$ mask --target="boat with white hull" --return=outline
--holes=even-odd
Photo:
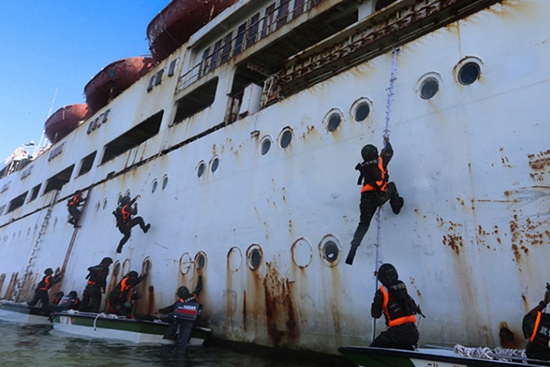
[[[49,317],[52,311],[37,307],[31,307],[24,303],[15,302],[7,300],[2,300],[0,303],[0,320],[11,322],[31,324],[40,324],[51,325],[51,321]]]
[[[338,354],[341,345],[369,345],[374,328],[368,315],[376,284],[373,274],[382,261],[393,263],[426,316],[419,326],[421,343],[455,343],[523,348],[521,319],[539,300],[539,291],[549,278],[550,156],[547,96],[550,91],[550,27],[550,2],[546,0],[330,0],[240,1],[232,3],[169,53],[155,50],[156,58],[137,77],[96,104],[69,134],[49,132],[60,140],[31,158],[11,159],[0,172],[0,297],[21,302],[29,299],[45,268],[60,270],[64,279],[49,292],[85,289],[87,269],[108,256],[114,260],[108,280],[108,292],[131,270],[150,274],[138,287],[144,296],[136,302],[136,314],[153,315],[157,309],[174,302],[174,292],[182,284],[192,289],[198,275],[204,278],[202,319],[220,339]],[[395,153],[388,170],[406,204],[397,217],[385,206],[378,222],[374,219],[351,267],[342,262],[359,219],[359,189],[355,165],[361,160],[360,149],[369,143],[382,147],[383,135],[389,133]],[[139,196],[139,213],[152,227],[146,234],[136,229],[120,255],[115,252],[121,238],[112,213],[122,195]],[[78,229],[67,223],[67,201],[79,189],[88,197]],[[154,26],[156,47],[161,47],[162,27]]]

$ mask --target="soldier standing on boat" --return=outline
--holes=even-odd
[[[524,335],[528,340],[526,347],[526,354],[528,358],[543,360],[550,360],[550,314],[542,312],[550,302],[550,286],[547,282],[547,289],[545,293],[544,298],[538,305],[527,313],[523,318],[522,327]]]
[[[67,203],[69,213],[72,217],[67,222],[71,224],[76,228],[80,220],[81,214],[81,210],[78,208],[83,205],[87,198],[83,198],[82,191],[78,189]]]
[[[42,279],[38,284],[35,290],[33,299],[27,303],[29,306],[34,307],[40,300],[43,308],[48,308],[49,304],[49,297],[48,292],[50,288],[61,280],[62,276],[60,274],[53,276],[54,271],[50,268],[47,268],[44,272],[45,275]]]
[[[415,323],[416,323],[415,313],[423,316],[419,307],[408,293],[405,284],[398,279],[398,274],[396,268],[390,264],[382,264],[377,272],[377,278],[383,284],[376,292],[371,308],[371,316],[376,319],[380,318],[383,312],[386,320],[387,330],[378,335],[370,347],[391,348],[413,350],[419,339],[419,333]]]
[[[373,216],[377,208],[381,206],[389,200],[393,212],[398,215],[404,203],[403,198],[399,196],[396,186],[393,182],[388,182],[389,176],[387,167],[393,156],[393,150],[389,140],[389,136],[384,136],[385,146],[382,150],[379,157],[377,148],[370,144],[363,147],[361,151],[363,162],[356,165],[355,169],[361,173],[356,184],[362,185],[361,191],[360,212],[360,220],[351,242],[351,247],[345,262],[349,265],[352,265],[356,252],[369,228]]]
[[[140,194],[133,199],[128,196],[123,196],[120,200],[120,204],[114,213],[117,221],[117,226],[119,230],[124,236],[120,241],[116,251],[117,253],[121,253],[123,246],[131,238],[131,230],[134,226],[139,225],[143,232],[147,233],[151,226],[150,224],[145,225],[143,218],[139,216],[133,218],[138,212],[136,200],[140,198]]]
[[[89,273],[86,278],[88,282],[83,294],[82,302],[79,311],[88,312],[98,313],[100,308],[102,293],[105,293],[106,285],[106,280],[109,274],[109,267],[114,261],[109,257],[104,257],[99,265],[93,266],[88,268]]]
[[[128,317],[126,318],[133,318],[133,301],[142,297],[136,287],[141,281],[147,277],[147,273],[138,277],[138,273],[135,271],[130,271],[116,286],[109,294],[109,304],[107,309],[107,313]]]

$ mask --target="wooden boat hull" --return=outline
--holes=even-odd
[[[120,316],[103,314],[89,313],[84,313],[75,311],[55,313],[52,315],[53,329],[75,335],[97,338],[122,340],[138,344],[174,344],[174,340],[162,339],[169,325],[168,323],[158,320],[151,321],[147,320],[129,319]],[[191,334],[191,339],[188,345],[201,345],[209,334],[211,333],[211,329],[196,327]]]
[[[45,121],[45,133],[49,140],[54,143],[62,139],[77,127],[81,121],[87,117],[89,110],[87,104],[71,104],[60,108]]]
[[[131,57],[122,59],[114,62],[108,65],[92,78],[85,87],[84,91],[90,111],[91,115],[104,106],[138,80],[152,68],[153,64],[152,58],[141,56],[139,57]]]
[[[421,348],[415,351],[393,349],[366,347],[342,347],[338,349],[342,354],[355,363],[360,366],[371,367],[385,367],[389,366],[398,367],[424,367],[428,366],[447,367],[493,367],[516,366],[550,366],[550,362],[536,361],[536,363],[526,364],[527,359],[523,357],[508,357],[514,361],[493,360],[485,359],[464,357],[457,354],[451,350],[430,348]]]
[[[172,52],[185,43],[191,35],[228,7],[237,2],[237,0],[175,0],[170,2],[150,23],[147,29],[147,35],[152,57],[157,62],[162,60],[169,56]]]
[[[51,322],[49,318],[51,311],[36,307],[30,307],[25,303],[21,303],[9,301],[0,301],[0,320],[12,322],[32,324],[42,324],[51,325]]]

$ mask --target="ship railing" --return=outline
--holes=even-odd
[[[304,14],[309,12],[325,0],[282,0],[278,6],[274,3],[249,18],[243,23],[218,40],[204,51],[201,61],[194,66],[179,78],[178,84],[176,88],[176,93],[182,91],[208,74],[237,56],[291,21]],[[263,13],[263,18],[259,15]]]

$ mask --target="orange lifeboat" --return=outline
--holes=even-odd
[[[78,126],[81,121],[85,119],[88,113],[88,104],[72,104],[60,108],[45,121],[45,133],[50,142],[55,143],[63,138]]]
[[[151,54],[156,63],[168,57],[174,51],[186,42],[192,35],[225,9],[237,2],[239,0],[172,0],[151,22],[148,26],[147,33]]]
[[[113,62],[104,68],[93,78],[88,83],[85,87],[84,91],[91,115],[100,109],[130,86],[149,71],[153,65],[153,61],[151,57],[131,57]]]

